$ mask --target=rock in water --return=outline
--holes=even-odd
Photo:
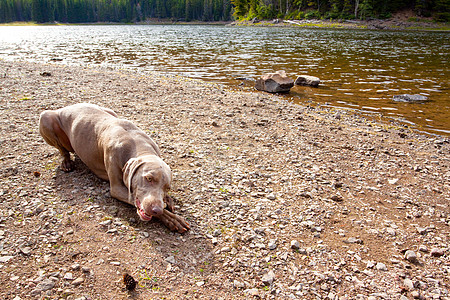
[[[295,85],[307,86],[318,87],[320,83],[320,79],[318,77],[306,75],[299,75],[295,82]]]
[[[291,78],[287,77],[285,71],[278,71],[274,73],[269,73],[261,76],[256,82],[255,87],[257,90],[264,91],[271,93],[285,93],[289,92],[292,87],[294,86],[294,82]]]
[[[393,96],[393,101],[402,102],[408,102],[412,103],[428,101],[428,99],[426,96],[420,95],[415,94],[415,95],[404,94],[402,95],[397,95]]]

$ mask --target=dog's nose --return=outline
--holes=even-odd
[[[151,209],[153,215],[161,215],[163,213],[163,209],[160,207],[153,207],[152,210]]]

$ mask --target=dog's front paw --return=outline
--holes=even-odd
[[[166,205],[166,209],[171,212],[174,212],[174,200],[170,195],[166,195],[164,198],[164,201]]]
[[[166,209],[164,209],[163,214],[159,216],[157,216],[163,223],[166,227],[167,227],[172,231],[176,231],[180,233],[184,233],[188,230],[190,229],[190,225],[185,221],[183,217],[177,215],[171,212]]]

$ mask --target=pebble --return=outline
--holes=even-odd
[[[229,252],[231,251],[231,248],[228,246],[226,246],[220,249],[221,254],[222,253]]]
[[[245,287],[244,283],[241,282],[237,280],[234,280],[233,282],[233,286],[236,288],[243,288]]]
[[[386,271],[388,270],[387,267],[384,263],[380,262],[379,261],[376,265],[376,269],[382,271]]]
[[[290,244],[291,249],[298,250],[300,247],[300,243],[296,240],[292,240]]]
[[[174,263],[175,265],[176,261],[174,257],[175,256],[170,256],[166,258],[165,261],[173,265]]]
[[[444,249],[438,248],[433,248],[430,253],[431,256],[436,257],[440,257],[444,255]]]
[[[6,263],[13,258],[15,257],[13,256],[1,256],[0,259],[0,263]]]
[[[411,250],[407,250],[405,253],[405,256],[404,256],[406,260],[410,261],[412,263],[417,263],[418,261],[417,254],[415,252]]]
[[[44,279],[44,280],[38,283],[36,287],[33,291],[35,295],[37,295],[44,291],[50,290],[54,288],[55,286],[55,282],[49,279]]]
[[[78,277],[78,278],[73,281],[72,280],[72,285],[75,286],[77,286],[83,283],[85,279],[83,278],[85,277]]]
[[[107,226],[112,224],[112,220],[110,219],[107,220],[100,222],[99,221],[99,225],[103,226]]]
[[[275,278],[275,275],[273,271],[271,269],[270,271],[264,274],[262,278],[262,281],[264,285],[271,285],[273,282]]]
[[[422,252],[428,253],[427,252],[429,251],[427,247],[428,246],[422,245],[420,245],[418,250]]]
[[[272,240],[273,241],[269,241],[268,248],[271,250],[275,250],[277,247],[276,241]]]
[[[346,240],[343,241],[346,243],[354,243],[361,244],[362,246],[363,242],[361,239],[360,239],[352,237],[351,237]]]
[[[405,281],[403,282],[405,287],[410,290],[414,290],[414,284],[412,280],[407,278],[403,280]]]
[[[27,255],[27,256],[31,254],[31,247],[20,247],[20,250],[22,254]]]
[[[420,295],[421,294],[417,291],[413,291],[412,290],[411,295],[414,299],[418,299],[421,298]]]
[[[244,294],[251,296],[253,296],[258,297],[259,295],[259,290],[256,288],[251,288],[253,289],[248,289],[244,290]]]

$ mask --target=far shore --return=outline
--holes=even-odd
[[[267,20],[217,21],[213,22],[197,21],[175,21],[168,19],[150,19],[146,21],[125,23],[115,22],[81,23],[63,23],[57,22],[49,23],[23,22],[2,23],[0,26],[49,26],[88,25],[214,25],[237,26],[283,27],[325,28],[348,29],[390,30],[412,30],[435,31],[450,31],[450,24],[434,22],[428,19],[418,19],[414,20],[394,17],[390,19],[356,20],[319,20],[315,19],[307,20],[285,20],[281,19]]]

